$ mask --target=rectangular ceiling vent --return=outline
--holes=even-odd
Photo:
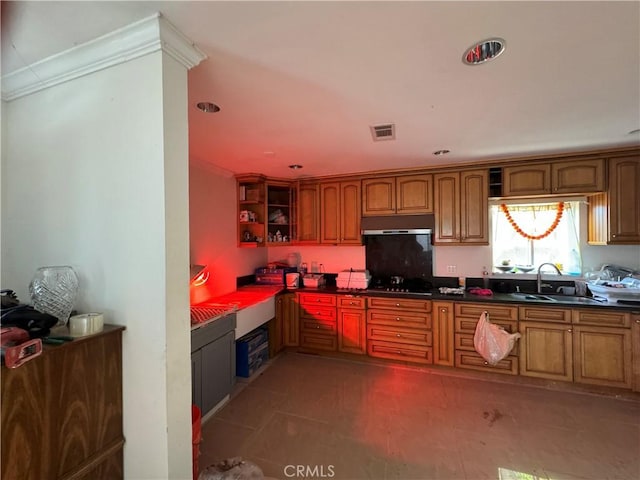
[[[372,135],[374,141],[391,140],[395,140],[395,124],[384,124],[382,125],[375,125],[370,127]]]

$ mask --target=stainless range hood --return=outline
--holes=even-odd
[[[435,217],[431,214],[426,214],[422,215],[404,215],[382,216],[372,216],[362,217],[361,224],[362,235],[387,235],[410,234],[428,234],[432,233],[435,223]]]

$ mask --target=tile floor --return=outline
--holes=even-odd
[[[640,400],[634,396],[625,398],[552,390],[537,387],[482,380],[425,369],[373,364],[294,353],[283,353],[249,383],[240,384],[229,402],[202,425],[200,469],[231,456],[241,456],[258,464],[266,476],[284,480],[289,478],[378,479],[474,479],[532,480],[537,479],[640,479]]]

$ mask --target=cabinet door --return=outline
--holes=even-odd
[[[503,167],[503,197],[515,196],[543,195],[551,193],[551,165],[548,163],[544,164],[538,164],[508,167]]]
[[[435,230],[433,240],[434,244],[439,244],[458,243],[460,236],[460,196],[459,173],[446,173],[444,174],[435,174],[433,179],[434,183],[434,200],[435,222]]]
[[[566,381],[573,381],[572,348],[572,328],[568,325],[521,321],[519,330],[522,336],[520,340],[520,375]]]
[[[298,307],[295,294],[291,293],[281,295],[282,302],[281,309],[283,333],[283,346],[299,346],[299,326]]]
[[[433,302],[433,364],[452,366],[454,365],[454,307],[452,302]]]
[[[272,358],[284,348],[284,318],[285,314],[284,307],[284,298],[286,294],[281,294],[276,297],[275,304],[275,316],[272,320],[268,322],[269,348],[269,357]]]
[[[360,181],[340,182],[340,215],[340,239],[339,243],[345,244],[362,245],[362,240],[360,224],[361,216],[361,190]]]
[[[320,210],[319,205],[320,200],[319,187],[317,184],[301,184],[298,188],[298,214],[297,237],[297,242],[302,243],[317,244],[320,240],[319,215]]]
[[[232,330],[225,335],[205,346],[201,350],[201,355],[202,366],[201,370],[202,414],[204,415],[214,407],[226,396],[230,394],[235,378],[235,335]]]
[[[609,244],[640,244],[640,156],[613,159],[609,160]]]
[[[192,387],[192,403],[198,406],[202,410],[202,391],[201,387],[202,377],[202,369],[201,350],[197,350],[191,354],[191,365]]]
[[[320,243],[324,243],[335,244],[339,243],[340,237],[340,184],[336,182],[331,183],[321,184],[320,188],[321,200],[320,210],[321,214],[320,228],[321,232]]]
[[[479,170],[477,171],[471,171],[461,172],[460,177],[460,193],[461,197],[460,206],[460,240],[462,243],[477,244],[488,244],[488,170]]]
[[[633,314],[631,321],[632,349],[632,389],[637,392],[640,391],[640,314]]]
[[[429,174],[423,175],[413,175],[401,176],[396,178],[396,210],[398,214],[416,214],[433,213],[433,177]]]
[[[366,315],[364,310],[352,309],[344,309],[340,308],[338,311],[337,323],[338,333],[338,351],[357,354],[366,354]]]
[[[631,330],[624,328],[618,328],[583,326],[575,326],[573,334],[574,366],[574,382],[628,388],[632,386]]]
[[[605,180],[604,159],[592,159],[575,161],[555,162],[551,164],[552,172],[552,193],[578,193],[601,192],[605,190]]]
[[[362,181],[362,196],[363,200],[362,211],[362,216],[383,215],[393,215],[396,211],[396,180],[393,176],[389,178],[385,178],[367,179]]]

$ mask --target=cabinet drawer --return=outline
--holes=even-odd
[[[402,309],[419,311],[424,312],[431,312],[431,300],[407,299],[396,298],[368,297],[368,304],[369,308],[391,309],[393,310]]]
[[[406,344],[419,345],[427,347],[432,346],[433,342],[432,332],[425,330],[417,330],[381,325],[371,324],[367,326],[367,338],[371,340],[377,340],[389,342],[394,342]]]
[[[474,335],[466,333],[455,333],[454,340],[454,344],[455,350],[463,350],[476,352],[474,344]],[[518,355],[518,342],[516,341],[512,350],[508,355]]]
[[[455,302],[455,317],[461,316],[474,318],[478,320],[481,314],[485,311],[489,313],[490,319],[493,323],[498,323],[497,320],[501,320],[518,321],[518,308],[514,306],[496,305],[479,304],[460,302]]]
[[[333,351],[337,351],[337,335],[324,335],[306,332],[307,331],[302,331],[300,337],[300,346],[316,350]]]
[[[479,318],[456,317],[454,321],[455,327],[455,332],[466,333],[473,335],[475,332]],[[490,316],[490,320],[491,322],[504,328],[508,333],[513,333],[518,332],[517,321],[513,321],[497,320]]]
[[[367,351],[369,356],[383,358],[412,362],[426,364],[433,364],[433,353],[431,347],[425,347],[388,342],[370,340],[367,345]]]
[[[561,323],[571,323],[571,309],[553,308],[542,306],[519,306],[519,316],[520,320]]]
[[[367,323],[386,325],[390,325],[402,327],[428,329],[432,329],[432,320],[430,314],[423,314],[408,312],[399,312],[395,314],[391,312],[383,310],[367,310]]]
[[[337,311],[335,307],[330,307],[310,305],[299,305],[299,313],[300,319],[309,319],[326,320],[330,320],[335,321],[337,317]]]
[[[476,352],[461,351],[455,351],[455,366],[459,368],[466,368],[476,370],[513,375],[516,375],[518,371],[518,357],[509,355],[493,367]]]
[[[366,309],[366,297],[355,297],[344,295],[346,296],[338,296],[337,301],[338,307],[343,308],[349,308]]]
[[[572,320],[574,324],[578,324],[602,326],[631,327],[631,313],[627,312],[615,312],[592,309],[587,310],[572,310]]]
[[[298,293],[298,303],[301,305],[315,305],[332,306],[336,306],[336,295],[323,294],[305,293]]]
[[[312,332],[322,334],[329,334],[333,335],[337,333],[337,326],[336,322],[331,320],[313,319],[302,318],[300,321],[300,327],[301,331]]]

